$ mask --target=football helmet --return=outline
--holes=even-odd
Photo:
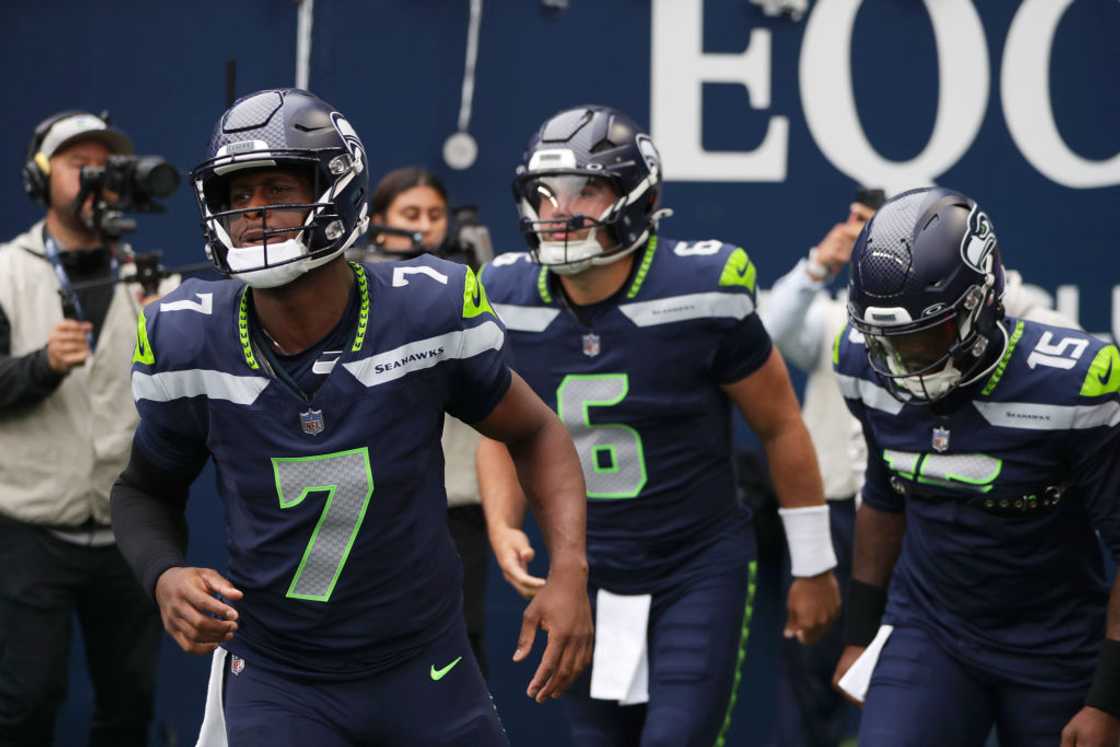
[[[257,288],[283,286],[310,270],[336,258],[364,234],[368,221],[368,164],[363,145],[347,119],[326,102],[301,89],[278,89],[255,92],[240,99],[219,118],[209,145],[207,157],[190,175],[201,214],[207,255],[220,271]],[[289,169],[309,178],[314,201],[241,208],[231,207],[230,177],[243,169]],[[243,221],[259,214],[260,224],[250,232],[254,243],[239,247],[229,228],[236,221]],[[284,221],[268,221],[280,211],[299,212],[298,228],[276,226]]]
[[[651,139],[625,114],[604,106],[583,106],[563,111],[547,119],[531,138],[516,172],[513,188],[523,234],[535,260],[560,274],[576,274],[591,266],[611,263],[641,247],[655,227],[661,186],[661,160]]]
[[[907,191],[886,202],[863,229],[852,252],[848,312],[853,326],[864,335],[870,365],[898,400],[923,403],[938,401],[961,386],[977,381],[995,366],[1007,345],[1007,334],[1001,322],[1003,315],[1004,272],[1001,253],[990,219],[973,200],[957,192],[937,187]]]

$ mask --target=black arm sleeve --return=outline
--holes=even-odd
[[[185,514],[189,486],[198,472],[188,477],[170,474],[154,465],[134,441],[129,463],[112,488],[111,495],[112,524],[119,549],[146,591],[154,595],[155,584],[161,574],[169,568],[184,565],[187,542],[187,526]]]
[[[11,345],[11,331],[10,322],[2,307],[0,307],[0,411],[35,404],[47,398],[59,385],[66,375],[57,373],[50,368],[46,347],[23,356],[14,357],[10,355]]]

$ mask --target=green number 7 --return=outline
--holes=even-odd
[[[286,594],[290,598],[323,602],[328,601],[339,578],[361,525],[374,489],[368,449],[361,448],[309,457],[277,457],[271,459],[281,510],[299,506],[310,493],[320,491],[327,493],[324,507]]]

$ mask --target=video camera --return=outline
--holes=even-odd
[[[105,166],[86,166],[81,169],[80,190],[76,204],[81,205],[90,194],[94,195],[92,216],[89,228],[110,239],[115,239],[136,229],[136,220],[124,214],[129,212],[148,213],[165,212],[166,207],[155,201],[170,196],[179,187],[180,179],[178,171],[161,156],[110,155]]]

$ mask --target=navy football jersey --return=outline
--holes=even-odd
[[[505,354],[505,333],[474,274],[464,266],[425,256],[408,262],[353,265],[360,305],[357,321],[338,360],[310,398],[286,380],[268,375],[266,358],[254,343],[251,292],[238,281],[188,282],[148,309],[140,324],[132,377],[134,396],[142,420],[136,442],[149,460],[176,474],[187,470],[193,453],[213,457],[224,502],[230,581],[246,594],[237,606],[240,629],[225,648],[247,659],[325,676],[369,673],[396,664],[444,632],[461,612],[461,567],[447,529],[441,438],[445,411],[469,423],[485,418],[507,391],[511,377]]]
[[[755,268],[744,250],[715,241],[687,243],[655,236],[635,259],[630,279],[614,297],[588,307],[570,308],[554,275],[522,253],[502,254],[483,270],[491,301],[509,330],[515,369],[556,412],[572,434],[581,462],[588,492],[588,552],[593,584],[622,593],[649,592],[721,531],[746,534],[747,512],[737,502],[731,464],[731,407],[720,386],[750,375],[766,361],[772,345],[755,312]]]
[[[1010,344],[990,375],[951,396],[957,406],[942,408],[905,404],[893,398],[870,369],[862,336],[848,327],[838,335],[834,361],[846,402],[862,424],[870,453],[863,499],[877,510],[906,513],[906,532],[889,591],[885,623],[924,626],[949,652],[983,669],[1027,683],[1088,683],[1103,637],[1108,592],[1096,530],[1115,557],[1120,548],[1120,352],[1081,331],[1006,318]]]

